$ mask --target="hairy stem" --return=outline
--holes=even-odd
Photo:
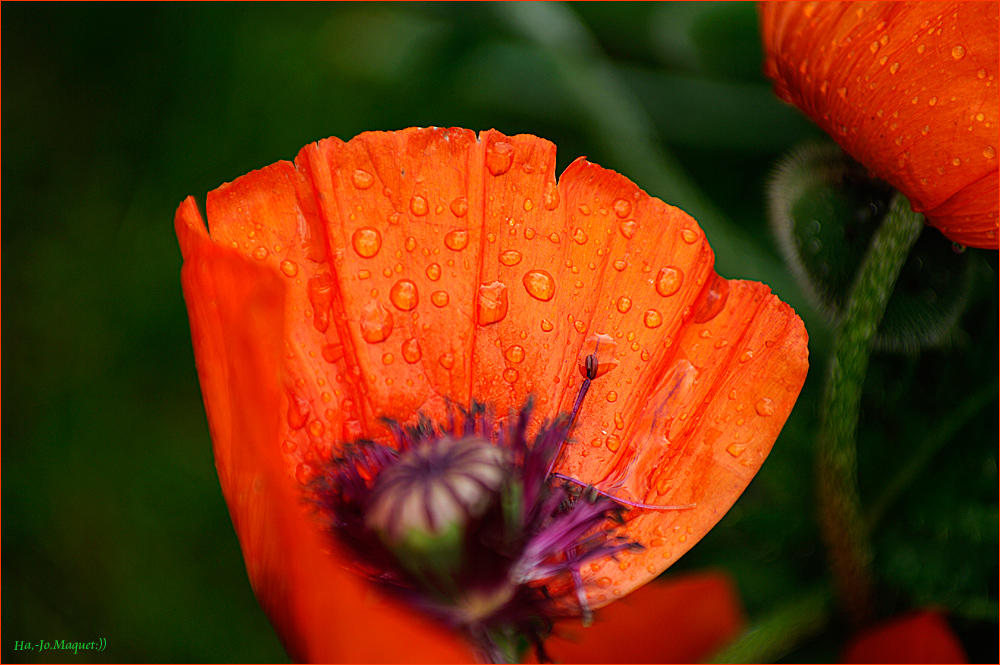
[[[820,522],[839,603],[851,623],[862,624],[871,616],[873,585],[871,566],[872,554],[869,530],[862,512],[858,490],[856,436],[862,391],[874,339],[889,299],[907,257],[923,226],[923,217],[912,211],[905,197],[897,195],[876,234],[856,277],[838,333],[833,357],[829,369],[821,414],[822,422],[817,444],[817,464]]]

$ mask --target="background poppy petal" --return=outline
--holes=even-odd
[[[954,241],[992,249],[998,249],[998,162],[997,147],[998,98],[996,85],[1000,7],[996,2],[912,3],[787,3],[761,3],[761,30],[767,57],[765,68],[779,96],[801,108],[855,158],[906,195],[914,208]],[[942,205],[975,183],[980,183],[977,196],[960,196],[947,206]]]
[[[663,582],[653,582],[622,600],[598,611],[593,626],[583,628],[578,620],[564,620],[557,623],[553,635],[546,643],[546,651],[556,662],[579,663],[681,663],[702,662],[737,636],[745,624],[745,618],[737,591],[727,575],[708,572],[682,575]]]
[[[925,610],[904,616],[898,617],[869,628],[851,640],[844,652],[842,662],[849,663],[963,663],[968,661],[964,648],[945,619],[939,612]]]
[[[190,197],[179,209],[176,224],[185,260],[181,278],[189,309],[199,378],[207,387],[204,392],[220,481],[241,546],[253,588],[290,654],[295,660],[392,662],[420,660],[431,662],[468,662],[472,655],[453,635],[389,601],[378,598],[364,581],[345,569],[289,482],[279,445],[281,383],[287,289],[282,275],[268,266],[249,261],[241,253],[211,240]]]

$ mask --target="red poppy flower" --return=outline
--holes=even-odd
[[[913,208],[957,244],[998,249],[998,104],[997,75],[999,22],[997,2],[779,2],[760,4],[766,73],[774,82],[777,95],[799,107],[837,141],[845,151],[908,197]]]
[[[843,663],[961,663],[968,662],[964,648],[942,615],[936,611],[923,610],[904,616],[895,618],[864,631],[849,643],[843,655]]]
[[[471,639],[481,657],[504,658],[504,636],[524,635],[540,644],[557,616],[589,613],[641,587],[693,546],[727,511],[759,469],[796,400],[807,371],[807,333],[796,314],[760,283],[723,279],[713,271],[713,253],[694,219],[646,194],[624,177],[578,158],[555,182],[555,146],[532,136],[433,128],[362,134],[348,143],[332,138],[305,147],[295,159],[255,171],[208,194],[209,233],[192,198],[181,203],[175,222],[184,260],[182,279],[219,475],[256,593],[293,657],[304,660],[468,660],[470,652],[444,625]],[[371,595],[378,586],[396,599]]]

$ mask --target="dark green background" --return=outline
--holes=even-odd
[[[672,571],[722,566],[736,578],[751,618],[761,617],[824,582],[825,565],[812,511],[812,441],[831,332],[782,265],[764,218],[764,187],[773,164],[788,148],[819,133],[802,115],[777,101],[763,75],[753,4],[530,5],[456,4],[168,4],[2,4],[3,360],[3,613],[0,652],[4,661],[272,661],[286,658],[249,588],[238,546],[216,480],[179,282],[180,256],[171,227],[175,208],[187,194],[198,196],[250,170],[294,155],[307,142],[334,135],[346,140],[363,131],[433,125],[534,133],[559,145],[559,170],[580,154],[626,175],[650,192],[693,213],[707,230],[723,275],[765,280],[804,317],[811,336],[812,372],[794,413],[764,469],[730,515]],[[997,660],[997,410],[995,398],[966,419],[888,509],[875,535],[884,615],[930,604],[945,608],[975,659]],[[969,308],[944,347],[915,356],[875,356],[866,391],[860,451],[863,498],[875,499],[890,476],[936,425],[948,422],[973,393],[997,384],[997,252],[969,250],[980,266]],[[845,632],[836,621],[789,658],[835,660]],[[87,641],[106,638],[106,652],[14,652],[14,640]]]

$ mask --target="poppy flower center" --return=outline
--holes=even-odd
[[[643,547],[614,533],[627,507],[571,479],[552,473],[553,464],[569,437],[576,413],[597,367],[593,361],[585,368],[586,380],[572,412],[542,425],[532,438],[528,434],[532,403],[499,424],[481,403],[441,424],[424,419],[409,428],[389,423],[395,440],[388,443],[367,441],[345,446],[318,483],[315,495],[333,535],[353,553],[357,570],[392,594],[447,624],[466,633],[488,661],[519,660],[520,651],[533,643],[543,659],[542,643],[557,616],[589,615],[580,570],[588,562]]]
[[[429,442],[424,442],[402,454],[396,463],[381,473],[375,483],[366,514],[366,525],[390,542],[398,542],[413,533],[435,536],[443,534],[451,527],[462,528],[471,519],[480,517],[504,482],[507,464],[502,450],[483,440],[473,437],[456,441],[448,436]]]

